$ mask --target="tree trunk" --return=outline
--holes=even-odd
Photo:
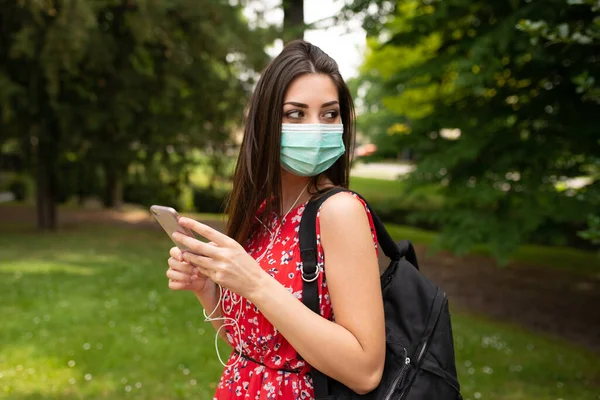
[[[50,132],[46,132],[46,135],[42,134],[42,138],[36,146],[36,198],[37,220],[37,229],[44,230],[54,231],[57,227],[57,217],[56,194],[58,181],[56,170],[57,144]]]
[[[80,207],[84,207],[86,197],[90,194],[88,189],[91,183],[88,181],[89,177],[88,171],[91,167],[85,162],[80,161],[78,166],[77,175],[77,184],[78,200],[78,204]]]
[[[222,173],[222,156],[220,152],[221,150],[216,148],[216,145],[210,158],[211,175],[210,175],[208,188],[210,192],[214,192],[216,185],[217,179],[221,177]]]
[[[297,39],[304,39],[304,5],[303,0],[283,0],[282,4],[284,13],[283,32],[283,36],[284,44]]]
[[[104,166],[106,181],[106,185],[104,199],[104,204],[106,208],[120,209],[122,207],[123,199],[123,177],[119,168],[110,162],[106,162]]]

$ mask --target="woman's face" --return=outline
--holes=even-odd
[[[304,124],[308,123],[317,124],[336,124],[341,123],[339,99],[337,89],[332,80],[328,75],[320,74],[306,74],[295,79],[290,85],[286,93],[283,106],[283,123],[297,123]]]

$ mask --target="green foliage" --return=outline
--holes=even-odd
[[[34,194],[34,184],[31,179],[27,174],[15,173],[2,173],[0,177],[0,192],[11,192],[15,197],[15,201],[30,203]]]
[[[21,202],[25,201],[28,195],[27,190],[28,189],[26,180],[20,176],[16,176],[8,183],[7,188],[10,192],[12,192],[15,197],[15,201]]]
[[[132,176],[124,186],[123,199],[126,203],[137,204],[149,207],[152,205],[167,205],[178,210],[183,209],[182,196],[182,192],[178,184],[174,182],[157,181],[144,179],[140,179]]]
[[[596,245],[600,245],[600,215],[590,215],[588,219],[588,229],[580,232],[579,235],[583,238],[587,240]]]
[[[443,227],[437,246],[465,254],[477,244],[487,244],[499,260],[505,261],[516,248],[546,226],[556,226],[556,232],[572,232],[575,226],[583,225],[588,215],[598,208],[596,183],[584,187],[560,189],[570,178],[590,176],[588,167],[595,164],[599,142],[594,116],[600,111],[594,93],[600,59],[597,55],[597,32],[598,10],[594,2],[557,0],[541,3],[523,1],[493,2],[456,0],[427,2],[406,0],[397,2],[394,9],[371,21],[368,58],[364,63],[357,92],[364,100],[366,113],[358,118],[375,127],[378,136],[395,135],[395,140],[387,140],[388,152],[411,148],[417,158],[417,169],[406,184],[412,188],[433,184],[440,184],[440,194],[445,199],[442,209],[424,212],[420,217]],[[374,1],[381,13],[385,2]],[[577,32],[593,42],[584,44]],[[372,101],[373,94],[382,100]],[[530,22],[544,20],[542,25]]]

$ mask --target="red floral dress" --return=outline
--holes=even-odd
[[[239,399],[264,400],[268,399],[289,400],[314,398],[312,383],[312,378],[307,373],[311,368],[305,361],[300,359],[296,351],[251,302],[225,289],[222,304],[224,316],[237,320],[241,335],[243,354],[242,358],[235,350],[230,356],[214,395],[214,400]],[[302,296],[301,259],[299,249],[299,226],[306,204],[302,204],[291,211],[283,221],[274,213],[266,224],[273,233],[280,229],[272,248],[265,253],[269,245],[270,233],[257,222],[245,246],[246,251],[256,259],[264,255],[259,265],[284,286],[301,302]],[[321,271],[318,278],[321,315],[330,320],[334,319],[331,303],[323,270],[324,256],[320,241],[319,212],[316,226],[318,250],[318,266]],[[227,326],[226,331],[228,340],[234,348],[238,348],[240,337],[235,327]],[[376,249],[377,242],[371,214],[362,200],[356,197],[364,206],[368,216]],[[258,214],[264,210],[264,203]]]

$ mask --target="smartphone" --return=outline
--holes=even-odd
[[[182,251],[192,251],[188,247],[172,239],[172,234],[177,231],[190,237],[195,238],[195,236],[192,231],[179,225],[178,221],[180,216],[174,208],[157,205],[150,206],[151,213],[164,230],[169,236],[176,246]]]

